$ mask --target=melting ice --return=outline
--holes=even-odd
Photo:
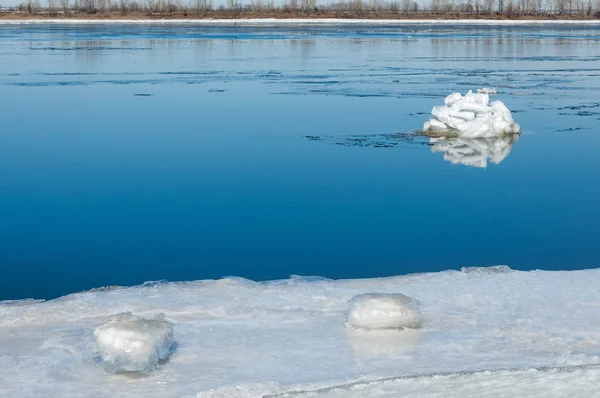
[[[164,320],[162,314],[150,319],[139,317],[128,312],[115,315],[106,323],[95,329],[94,333],[97,351],[105,369],[110,372],[141,372],[146,373],[155,369],[158,365],[159,361],[167,359],[171,352],[173,344],[173,328],[172,324]]]
[[[485,93],[474,93],[470,91],[463,97],[459,92],[448,95],[443,106],[435,106],[432,111],[432,118],[424,124],[423,130],[428,133],[457,135],[462,138],[487,138],[496,137],[503,134],[512,134],[520,132],[520,126],[514,122],[510,110],[500,101],[495,101],[489,104],[489,95]]]
[[[385,329],[403,329],[420,328],[422,321],[421,316],[414,300],[400,293],[390,294],[367,294],[358,295],[352,299],[348,317],[348,326],[370,330]]]

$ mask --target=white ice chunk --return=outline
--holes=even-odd
[[[173,327],[171,323],[164,320],[162,314],[152,320],[136,316],[129,312],[115,315],[106,323],[96,328],[94,332],[97,352],[101,359],[104,368],[110,372],[134,371],[147,373],[155,369],[160,361],[166,359],[170,355],[173,344]]]
[[[445,102],[446,106],[451,106],[462,99],[462,95],[459,93],[454,93],[449,95],[445,98]]]
[[[505,134],[520,133],[520,126],[514,122],[510,111],[501,101],[494,101],[490,105],[488,91],[475,93],[469,91],[464,97],[459,93],[454,93],[445,98],[445,106],[435,106],[432,110],[432,118],[424,124],[424,131],[438,133],[452,133],[464,138],[488,138],[495,137]]]
[[[476,89],[478,93],[482,93],[490,95],[494,95],[497,94],[497,90],[495,88],[483,87],[483,88]]]
[[[347,322],[349,326],[364,329],[394,329],[419,328],[422,323],[421,315],[417,308],[415,301],[411,298],[399,293],[383,294],[369,293],[355,296],[351,301]]]

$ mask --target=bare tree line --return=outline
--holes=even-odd
[[[226,0],[217,6],[212,0],[48,0],[43,4],[38,0],[25,0],[17,7],[18,11],[34,14],[39,13],[46,13],[51,15],[81,13],[120,13],[124,15],[133,12],[153,14],[205,14],[213,12],[224,12],[241,13],[245,12],[262,13],[348,13],[356,15],[379,14],[403,14],[407,15],[434,14],[460,16],[482,16],[491,15],[513,17],[553,15],[580,15],[600,17],[600,0],[432,0],[426,5],[410,0],[339,0],[319,5],[316,0],[284,0],[283,3],[272,0]]]

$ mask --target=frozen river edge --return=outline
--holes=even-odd
[[[571,390],[584,397],[595,395],[599,373],[600,334],[597,317],[600,270],[570,271],[515,271],[502,266],[372,279],[336,280],[314,277],[293,277],[287,280],[256,282],[240,278],[173,283],[157,282],[131,287],[99,289],[46,301],[0,302],[0,366],[14,371],[0,376],[0,396],[76,396],[85,390],[87,396],[161,396],[233,397],[286,396],[394,397],[400,390],[410,396],[447,397],[482,396],[564,396]],[[149,318],[161,311],[174,328],[175,353],[151,374],[139,377],[104,372],[94,351],[93,329],[123,310]],[[351,298],[367,292],[391,294],[403,293],[413,297],[423,317],[422,330],[359,330],[345,326]]]

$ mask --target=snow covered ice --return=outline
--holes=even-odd
[[[456,135],[462,138],[489,138],[506,134],[520,133],[520,126],[514,122],[510,110],[500,101],[495,101],[489,104],[489,95],[485,93],[473,93],[469,91],[464,97],[459,93],[453,93],[446,97],[444,106],[435,106],[432,111],[432,118],[424,124],[424,132],[446,135]]]
[[[352,299],[348,317],[348,325],[352,327],[366,329],[395,329],[416,328],[420,327],[422,321],[414,300],[400,293],[395,293],[391,294],[362,294],[357,296]]]
[[[598,321],[600,270],[572,271],[518,271],[497,267],[418,274],[376,279],[336,280],[296,277],[282,281],[256,282],[239,278],[175,283],[160,283],[79,293],[48,301],[0,302],[0,367],[8,371],[0,373],[0,397],[73,397],[146,397],[255,397],[292,392],[297,396],[394,397],[401,395],[420,397],[516,396],[520,397],[563,396],[575,391],[579,397],[596,397],[599,377],[600,329]],[[99,363],[94,330],[107,322],[112,314],[129,312],[148,319],[159,311],[175,325],[177,347],[167,361],[148,374],[107,373]],[[420,329],[396,330],[369,330],[346,327],[351,298],[369,292],[380,294],[403,294],[416,300],[423,321]]]
[[[130,372],[134,371],[146,373],[155,369],[158,365],[159,361],[164,360],[170,355],[173,344],[173,326],[161,316],[150,319],[139,317],[128,312],[115,315],[106,323],[96,328],[94,334],[96,341],[97,352],[105,369],[110,372]]]
[[[434,137],[430,138],[431,148],[432,153],[444,153],[444,160],[454,164],[460,164],[471,167],[486,168],[488,164],[488,160],[495,164],[501,163],[510,153],[514,144],[520,139],[518,133],[489,138],[476,138],[472,139],[444,137]]]

